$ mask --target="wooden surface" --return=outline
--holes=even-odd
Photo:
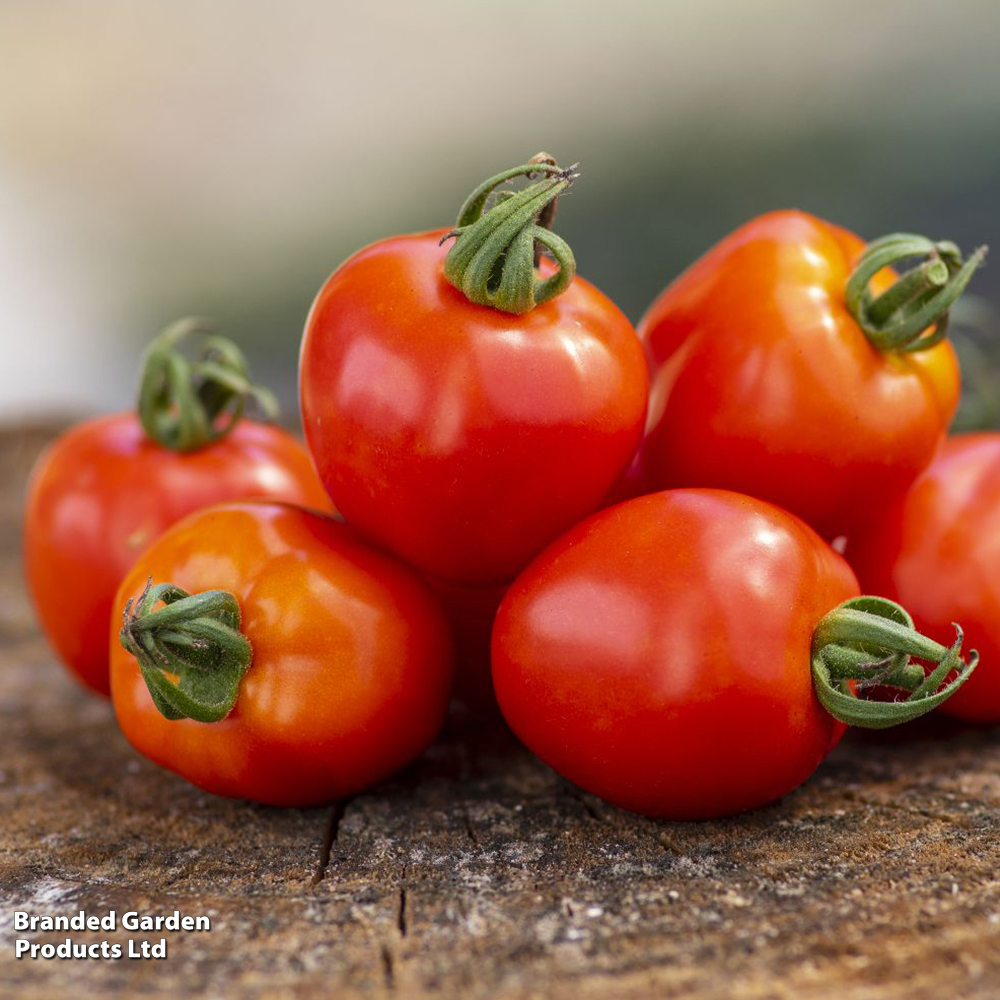
[[[108,704],[83,692],[64,675],[38,635],[20,580],[19,523],[24,476],[45,435],[37,430],[0,435],[0,996],[316,998],[671,998],[1000,998],[1000,733],[962,731],[942,721],[879,737],[849,737],[805,787],[778,804],[726,822],[662,824],[617,811],[574,789],[525,753],[501,741],[485,747],[448,734],[416,764],[391,782],[332,809],[306,811],[270,809],[208,797],[136,756],[119,734]],[[168,933],[167,961],[14,961],[12,918],[15,907],[43,915],[135,910],[210,915],[210,933]],[[62,941],[66,934],[40,934],[34,940]],[[73,934],[75,941],[98,940],[104,935]]]

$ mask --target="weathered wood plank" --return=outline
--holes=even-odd
[[[20,580],[18,532],[24,476],[47,431],[0,435],[0,979],[5,997],[134,996],[493,998],[719,997],[758,998],[994,998],[1000,994],[1000,733],[931,721],[902,733],[849,738],[803,789],[774,806],[735,819],[702,824],[661,824],[620,812],[572,788],[508,740],[472,744],[451,732],[398,778],[330,810],[276,810],[211,798],[136,756],[119,735],[108,705],[80,691],[62,674],[36,633]],[[39,913],[170,912],[211,915],[210,933],[168,933],[168,961],[14,961],[12,913],[18,907]],[[77,941],[99,940],[102,934],[73,934]],[[58,933],[32,935],[35,940],[62,940]]]

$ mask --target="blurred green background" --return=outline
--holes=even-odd
[[[487,175],[545,148],[565,162],[581,161],[583,176],[559,210],[559,230],[576,250],[579,268],[636,319],[661,287],[725,232],[765,209],[795,205],[873,237],[898,228],[956,240],[965,251],[985,241],[1000,246],[1000,2],[996,0],[737,0],[580,2],[436,0],[358,4],[176,0],[0,0],[0,338],[0,419],[123,407],[131,400],[141,346],[166,322],[184,312],[213,316],[246,347],[258,376],[274,385],[293,414],[298,339],[312,297],[327,274],[356,247],[388,234],[449,224],[467,191]],[[974,279],[981,328],[1000,301],[1000,273],[994,265]]]

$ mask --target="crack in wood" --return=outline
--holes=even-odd
[[[310,884],[314,886],[324,880],[328,869],[333,847],[339,836],[339,828],[345,812],[348,800],[338,800],[331,809],[326,828],[323,842],[320,849],[317,865]]]
[[[401,937],[407,936],[407,919],[406,915],[407,903],[407,891],[405,887],[401,887],[399,893],[399,899],[397,915],[397,926]]]
[[[391,992],[395,991],[395,982],[394,959],[393,955],[390,949],[387,945],[383,945],[380,952],[385,986]]]

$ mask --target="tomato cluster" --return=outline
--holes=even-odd
[[[954,244],[901,233],[871,242],[798,211],[766,214],[730,234],[663,291],[635,330],[613,301],[577,274],[572,250],[551,228],[556,200],[578,176],[543,154],[476,187],[452,229],[384,239],[354,254],[322,285],[307,319],[299,364],[305,448],[283,431],[243,418],[248,402],[271,406],[231,342],[209,334],[201,357],[189,362],[179,344],[202,324],[182,321],[155,340],[147,356],[137,410],[73,427],[38,463],[25,517],[26,569],[40,619],[66,665],[91,688],[111,695],[121,728],[138,751],[211,792],[280,805],[320,804],[357,792],[414,759],[436,735],[452,696],[483,717],[497,708],[523,743],[569,780],[615,804],[660,818],[719,817],[777,799],[807,779],[851,724],[878,728],[911,720],[940,705],[973,720],[1000,721],[1000,675],[963,652],[963,629],[991,663],[1000,644],[1000,438],[986,434],[942,442],[959,397],[959,363],[946,337],[949,311],[982,260],[983,249],[965,258]]]

